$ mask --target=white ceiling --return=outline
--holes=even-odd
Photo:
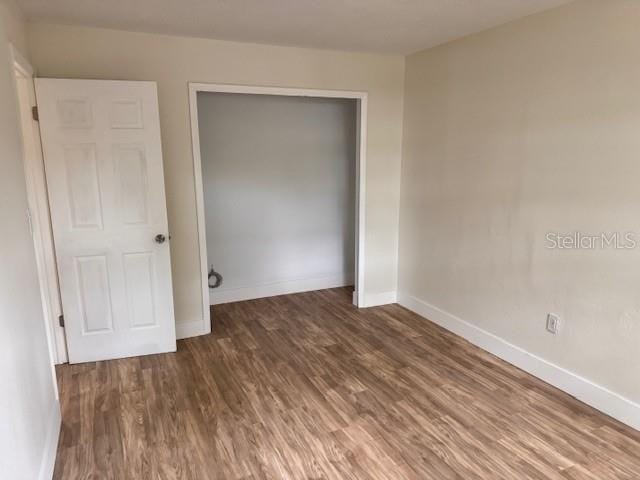
[[[129,30],[261,43],[386,53],[409,53],[433,46],[537,12],[563,4],[570,0],[18,0],[28,19]]]

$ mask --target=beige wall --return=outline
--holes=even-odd
[[[546,249],[546,232],[640,232],[640,1],[587,0],[581,1],[407,57],[401,212],[399,290],[447,311],[526,350],[633,400],[640,401],[640,247],[630,251],[578,251]],[[547,312],[559,313],[564,323],[560,335],[554,337],[544,331]]]
[[[11,0],[0,0],[0,9],[4,26],[5,33],[4,38],[8,41],[24,56],[28,56],[27,39],[27,31],[25,17],[15,3]]]
[[[399,188],[404,70],[404,57],[386,56],[292,48],[125,32],[102,29],[35,24],[29,27],[29,40],[32,59],[38,75],[48,77],[154,80],[158,82],[169,220],[172,236],[172,261],[177,322],[189,322],[201,318],[201,296],[194,189],[187,89],[188,81],[329,89],[348,89],[369,91],[366,190],[366,257],[365,288],[368,295],[396,290]]]
[[[0,0],[0,217],[2,224],[0,239],[0,382],[2,393],[0,397],[0,477],[22,480],[50,477],[53,464],[49,462],[54,456],[60,416],[54,386],[39,288],[34,250],[27,219],[27,202],[14,75],[9,58],[9,41],[25,52],[24,23],[14,8]]]

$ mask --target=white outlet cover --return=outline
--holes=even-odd
[[[560,324],[560,318],[556,315],[552,313],[549,313],[547,317],[546,328],[547,331],[555,335],[559,332]]]

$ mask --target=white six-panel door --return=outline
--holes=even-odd
[[[156,84],[152,82],[138,82],[58,79],[36,79],[36,89],[51,214],[70,362],[75,363],[174,351],[176,347],[168,230]]]

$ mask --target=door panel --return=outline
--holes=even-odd
[[[150,251],[146,253],[132,253],[124,255],[124,264],[128,309],[128,316],[130,324],[132,328],[148,327],[156,326],[154,294],[155,290],[154,283],[154,268],[153,255]],[[135,287],[136,295],[131,294]]]
[[[115,165],[118,176],[118,187],[119,207],[123,223],[127,225],[144,225],[148,223],[148,203],[147,168],[144,147],[139,145],[115,145],[114,150]]]
[[[153,238],[160,233],[169,239],[168,231],[156,87],[154,82],[136,82],[56,79],[36,79],[36,86],[44,155],[70,362],[74,363],[172,351],[176,349],[169,247],[168,242],[156,243]]]
[[[77,288],[76,292],[80,309],[82,324],[82,331],[83,335],[104,332],[111,332],[113,328],[112,304],[110,294],[107,261],[106,256],[102,255],[93,255],[95,256],[75,257],[75,268]]]
[[[98,171],[96,159],[96,144],[79,144],[77,145],[67,145],[63,147],[64,163],[65,168],[67,193],[71,220],[71,225],[73,229],[85,228],[102,229],[102,208],[99,190]]]

